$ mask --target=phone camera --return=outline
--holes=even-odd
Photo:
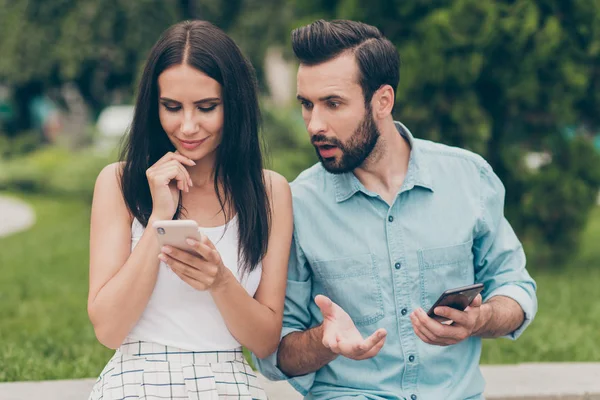
[[[157,231],[159,235],[164,235],[165,233],[165,232],[164,228],[160,227],[156,229],[158,230]]]

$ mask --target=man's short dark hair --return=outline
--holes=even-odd
[[[376,27],[360,22],[345,20],[335,20],[331,21],[319,20],[308,25],[292,30],[292,44],[293,50],[300,63],[306,65],[317,65],[330,60],[349,50],[354,53],[359,69],[359,83],[363,91],[365,105],[369,105],[375,91],[386,84],[391,86],[395,95],[399,80],[400,57],[396,48]]]

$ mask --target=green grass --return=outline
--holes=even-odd
[[[112,353],[98,343],[87,317],[86,305],[88,284],[89,205],[76,200],[21,196],[35,208],[37,221],[36,225],[28,231],[0,239],[0,381],[33,380],[88,377],[97,375]]]
[[[87,317],[86,306],[88,283],[89,204],[73,199],[18,195],[33,206],[37,214],[37,223],[32,229],[0,240],[0,381],[79,378],[96,376],[113,352],[98,343]],[[600,348],[597,344],[600,330],[600,303],[598,299],[600,277],[600,209],[596,209],[591,219],[582,242],[580,256],[574,256],[568,268],[552,271],[531,267],[531,272],[538,284],[539,311],[535,321],[517,342],[502,339],[485,341],[482,363],[509,363],[543,361],[600,361]]]
[[[516,342],[504,339],[484,341],[482,363],[498,364],[523,362],[588,361],[600,361],[600,348],[598,342],[600,332],[600,208],[596,208],[591,215],[588,225],[583,235],[579,254],[574,254],[569,264],[558,270],[545,269],[541,266],[530,266],[529,269],[538,286],[537,296],[539,309],[536,318],[531,325]]]

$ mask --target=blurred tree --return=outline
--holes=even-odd
[[[75,82],[87,102],[96,110],[110,100],[108,96],[113,89],[130,85],[135,81],[141,61],[145,59],[148,51],[161,32],[181,17],[178,3],[173,0],[163,1],[141,0],[137,1],[115,0],[56,0],[50,1],[0,0],[0,55],[0,81],[5,80],[18,88],[27,86],[34,82],[42,82],[45,87],[55,87],[65,82]]]
[[[133,93],[133,85],[149,50],[163,30],[172,24],[183,19],[201,19],[208,20],[231,34],[256,67],[258,74],[262,78],[262,65],[268,45],[285,43],[289,34],[289,22],[292,17],[290,3],[281,4],[276,0],[169,0],[165,1],[147,0],[132,1],[120,0],[55,0],[46,2],[22,0],[0,0],[0,81],[10,82],[22,103],[26,102],[30,93],[38,94],[50,87],[56,87],[65,82],[75,82],[88,104],[95,112],[112,101],[111,95],[115,89],[124,89],[126,93]],[[21,114],[20,126],[26,126],[26,116]]]
[[[266,91],[263,66],[268,48],[272,46],[281,46],[288,43],[291,23],[294,19],[294,3],[289,1],[273,0],[179,0],[183,19],[201,19],[210,21],[228,33],[232,37],[252,63],[257,73],[262,90]]]
[[[566,125],[574,125],[597,129],[600,125],[600,2],[593,0],[566,2],[559,0],[438,0],[361,2],[357,0],[296,0],[298,25],[320,18],[341,18],[358,20],[375,25],[399,48],[402,63],[400,84],[397,96],[397,116],[410,127],[417,136],[468,148],[484,155],[507,187],[507,215],[525,241],[548,247],[544,261],[558,261],[574,249],[589,212],[594,205],[600,184],[599,161],[589,142],[556,142]],[[555,162],[535,172],[527,169],[523,161],[524,152],[533,150],[550,152]]]

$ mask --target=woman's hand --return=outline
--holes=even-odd
[[[232,273],[223,263],[220,255],[211,241],[203,234],[200,241],[190,238],[187,239],[188,244],[194,248],[195,255],[171,246],[164,246],[160,251],[159,258],[169,266],[180,278],[191,286],[198,290],[205,291],[205,290],[212,291],[225,287],[227,283],[235,279]]]
[[[197,164],[194,161],[177,153],[169,152],[160,159],[146,171],[148,181],[152,198],[152,218],[162,220],[171,220],[176,211],[179,201],[179,191],[184,191],[188,192],[192,184],[191,176],[184,166],[193,166]]]

